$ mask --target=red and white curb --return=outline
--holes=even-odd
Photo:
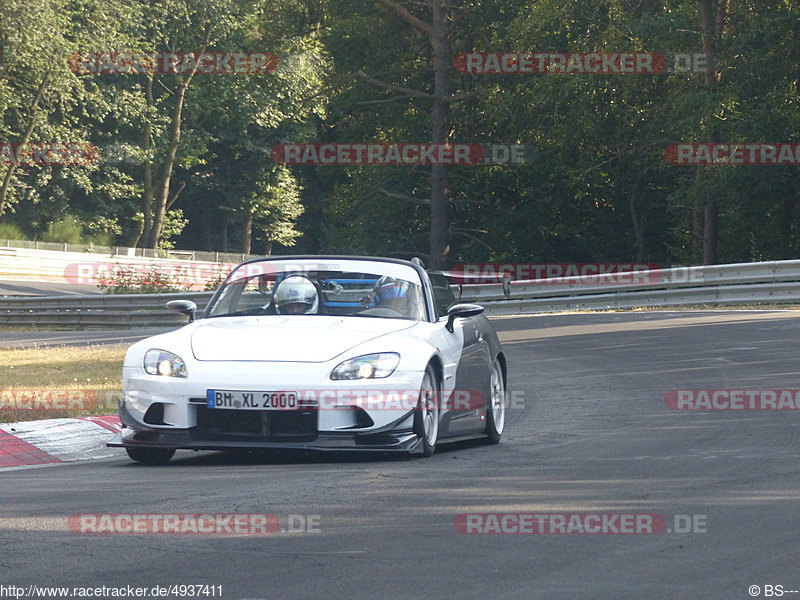
[[[27,466],[101,458],[119,455],[119,449],[106,448],[106,442],[123,428],[117,416],[99,416],[94,417],[53,419],[13,423],[0,423],[0,468]]]

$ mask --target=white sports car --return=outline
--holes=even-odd
[[[123,396],[118,410],[124,429],[108,445],[125,448],[133,460],[148,463],[168,462],[177,449],[216,450],[243,448],[283,448],[400,451],[431,456],[438,443],[478,437],[497,444],[503,431],[505,416],[506,360],[496,334],[479,305],[456,303],[449,281],[441,272],[426,272],[419,261],[335,256],[298,256],[246,261],[232,270],[197,321],[194,302],[178,299],[167,304],[171,310],[188,315],[191,322],[180,329],[137,342],[127,351],[123,368]]]

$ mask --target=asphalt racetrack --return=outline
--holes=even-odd
[[[101,290],[95,285],[86,285],[67,283],[46,282],[40,281],[20,281],[0,279],[0,297],[5,296],[42,296],[65,295],[83,295],[100,294]]]
[[[664,397],[672,389],[800,389],[800,313],[789,311],[579,313],[575,314],[494,319],[509,358],[511,403],[504,440],[496,447],[470,443],[440,448],[431,459],[278,453],[250,455],[181,452],[165,467],[145,467],[121,458],[0,472],[0,584],[22,586],[140,586],[183,584],[220,586],[223,599],[548,599],[726,599],[790,596],[800,589],[800,466],[797,410],[678,411],[667,408]],[[269,513],[277,516],[283,531],[270,535],[83,535],[67,529],[70,514],[134,514]],[[504,534],[488,528],[487,517],[475,517],[479,532],[461,533],[453,523],[464,514],[660,514],[663,532]]]

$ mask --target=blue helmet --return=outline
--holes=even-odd
[[[403,280],[399,280],[389,276],[382,276],[376,283],[373,288],[376,306],[387,306],[391,307],[396,305],[406,297],[409,287],[409,282]]]

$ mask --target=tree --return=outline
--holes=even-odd
[[[2,118],[0,133],[4,142],[23,146],[38,142],[50,145],[57,143],[77,144],[86,143],[86,132],[73,118],[75,112],[80,110],[80,103],[87,98],[76,77],[67,67],[67,55],[81,48],[81,44],[92,44],[101,38],[94,32],[82,30],[79,15],[73,6],[63,0],[43,0],[34,6],[21,0],[8,0],[0,4],[0,111]],[[13,159],[0,164],[0,220],[8,207],[19,201],[23,193],[18,174],[26,175],[34,170],[41,170],[42,166],[28,166]],[[98,7],[88,2],[84,10],[90,11]],[[97,17],[101,20],[108,16],[99,11]]]
[[[428,96],[431,103],[431,143],[437,145],[445,144],[448,140],[448,131],[449,99],[449,79],[452,66],[448,21],[451,17],[447,0],[430,0],[431,21],[425,21],[419,18],[400,4],[392,0],[377,0],[377,2],[393,12],[401,19],[429,38],[432,46],[433,64],[433,91]],[[443,268],[447,262],[450,249],[450,203],[447,166],[434,163],[431,167],[430,223],[430,249],[428,257],[431,268]],[[385,86],[389,89],[408,93],[410,90],[400,90],[392,86]]]
[[[227,222],[239,223],[239,248],[246,253],[250,252],[254,227],[267,226],[267,236],[262,241],[291,244],[298,233],[292,225],[302,211],[299,194],[300,186],[290,170],[275,163],[271,156],[272,148],[279,143],[313,139],[322,120],[327,99],[326,80],[331,69],[313,22],[306,21],[318,15],[303,12],[303,6],[293,6],[300,15],[272,0],[255,2],[238,30],[237,47],[245,49],[279,49],[280,68],[270,75],[204,78],[196,83],[186,120],[196,138],[202,140],[203,148],[196,151],[198,161],[187,169],[187,178],[195,184],[187,187],[188,198],[198,199],[204,213],[215,215],[225,226],[220,234],[227,238]],[[287,207],[279,207],[285,199]]]
[[[250,253],[251,233],[254,221],[265,242],[265,254],[270,255],[275,242],[284,246],[293,246],[296,240],[301,234],[294,226],[303,209],[300,198],[301,190],[288,168],[278,164],[259,185],[248,200],[247,207],[243,212],[243,223],[241,252]]]
[[[142,242],[145,247],[158,248],[166,211],[175,201],[183,186],[171,197],[170,188],[182,132],[182,121],[187,92],[199,68],[198,62],[190,72],[159,76],[154,72],[147,76],[144,90],[147,108],[142,134],[142,146],[144,150],[142,211],[144,215]],[[176,52],[183,48],[190,48],[195,52],[203,53],[212,45],[224,41],[236,23],[237,5],[225,0],[210,1],[188,0],[152,0],[149,12],[152,16],[152,29],[147,35],[154,52]],[[159,109],[166,112],[166,130],[160,139],[154,136],[154,117]],[[163,93],[155,95],[153,87],[157,84],[165,89]]]

